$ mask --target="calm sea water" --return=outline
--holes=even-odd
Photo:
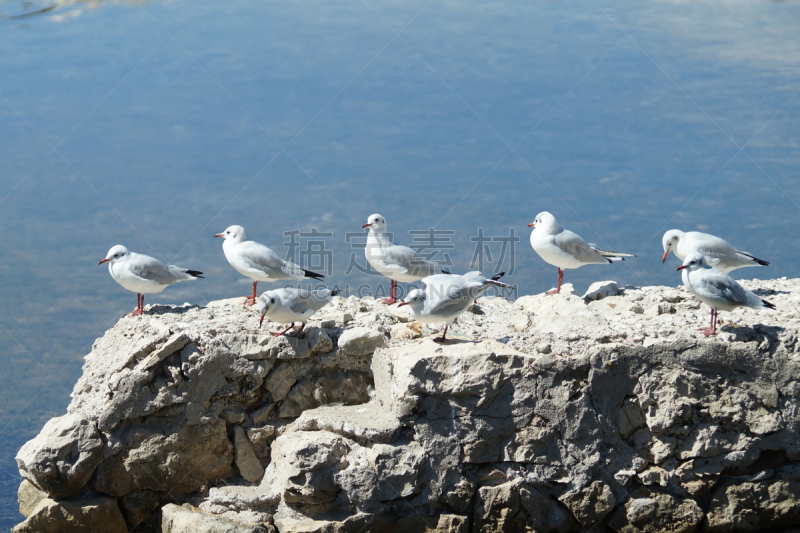
[[[626,264],[569,271],[565,279],[581,290],[600,278],[624,283],[677,285],[676,260],[661,265],[660,237],[669,228],[708,230],[773,263],[770,268],[739,271],[738,277],[799,276],[800,168],[800,6],[796,2],[700,1],[489,3],[472,6],[440,1],[354,2],[175,1],[146,3],[41,1],[0,1],[0,273],[3,281],[0,296],[0,528],[17,523],[15,452],[52,416],[62,415],[92,341],[135,305],[135,296],[116,285],[98,262],[115,243],[206,273],[206,279],[173,287],[145,303],[200,303],[246,293],[251,285],[227,265],[215,234],[231,224],[243,224],[249,237],[280,250],[294,238],[296,258],[328,273],[333,284],[387,289],[386,284],[362,273],[361,226],[374,211],[385,215],[397,242],[435,249],[461,273],[482,256],[484,270],[504,270],[522,294],[552,288],[557,274],[529,249],[527,224],[543,209],[553,212],[561,223],[597,245],[640,255]]]

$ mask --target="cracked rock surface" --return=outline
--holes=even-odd
[[[65,530],[73,526],[144,532],[432,532],[751,531],[795,527],[800,521],[800,314],[800,280],[743,281],[779,307],[774,313],[741,310],[720,315],[718,336],[706,339],[696,328],[707,325],[709,311],[682,288],[596,285],[582,298],[564,284],[560,296],[526,295],[513,302],[485,296],[451,326],[452,341],[440,346],[429,339],[443,328],[415,325],[406,308],[388,307],[370,298],[337,298],[313,317],[300,338],[273,337],[274,323],[258,328],[258,315],[236,298],[199,307],[149,306],[143,317],[125,317],[92,346],[66,415],[52,420],[16,456],[24,480],[18,495],[25,520],[14,531]]]

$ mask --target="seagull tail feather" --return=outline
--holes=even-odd
[[[776,309],[776,306],[770,302],[767,301],[762,299],[761,301],[766,308],[774,310]]]
[[[771,264],[768,262],[760,259],[748,253],[742,252],[738,252],[745,256],[751,259],[761,266],[768,266]]]
[[[190,270],[186,270],[185,273],[195,278],[204,278],[204,276],[202,276],[203,273],[199,271]]]
[[[304,277],[309,278],[313,278],[319,280],[324,279],[324,275],[323,275],[303,269],[300,269],[304,272]]]

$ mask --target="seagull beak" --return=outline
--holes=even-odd
[[[680,271],[688,267],[684,265],[682,265],[677,268],[677,271]]]
[[[666,263],[665,262],[670,251],[671,250],[667,250],[663,255],[662,259],[662,263]]]
[[[100,265],[109,261],[110,260],[106,258],[102,260],[97,264]]]
[[[362,228],[362,229],[365,228],[369,227],[372,225],[369,223],[367,223],[363,225]]]
[[[533,222],[529,224],[528,227],[535,227],[535,222],[534,224]]]
[[[261,326],[263,322],[264,316],[264,315],[261,315],[259,322],[259,329]]]
[[[398,304],[398,308],[403,306],[407,305],[407,302],[403,301],[402,301]]]
[[[215,233],[214,237],[224,237],[224,234],[220,233],[216,234]]]

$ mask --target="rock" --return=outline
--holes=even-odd
[[[199,490],[210,482],[225,476],[230,472],[233,459],[233,446],[227,438],[224,420],[217,419],[206,424],[165,426],[154,421],[129,425],[121,435],[123,451],[106,459],[97,469],[91,485],[98,491],[113,496],[120,497],[132,490],[145,490],[162,491],[167,486],[172,492],[185,493]]]
[[[642,484],[648,486],[652,485],[667,486],[669,478],[669,473],[661,467],[651,467],[639,473],[638,477]]]
[[[334,480],[334,474],[346,466],[345,457],[349,450],[347,439],[329,432],[323,431],[307,432],[299,431],[283,435],[275,440],[272,446],[272,466],[279,481],[283,500],[288,503],[303,504],[321,504],[333,501],[341,490]]]
[[[344,331],[338,341],[339,349],[345,354],[359,356],[372,354],[376,349],[385,345],[386,339],[384,335],[380,332],[362,327],[354,327]]]
[[[616,500],[609,486],[601,481],[594,481],[588,486],[578,491],[564,495],[560,499],[569,509],[581,525],[586,528],[590,528],[615,507]]]
[[[133,491],[128,493],[123,497],[119,499],[119,505],[128,523],[133,526],[141,524],[146,520],[149,522],[157,521],[159,512],[154,512],[160,505],[168,502],[163,501],[165,498],[160,492],[144,490],[142,491]]]
[[[28,481],[23,479],[18,489],[18,495],[19,511],[24,517],[28,517],[39,502],[48,496],[45,492],[41,491]]]
[[[610,528],[621,533],[661,533],[667,531],[674,533],[681,533],[694,531],[705,515],[696,502],[687,499],[682,500],[667,494],[642,489],[631,495],[630,499],[623,505],[614,510],[607,523]]]
[[[421,332],[414,329],[403,323],[394,324],[391,328],[391,338],[399,340],[407,340],[414,339],[418,338],[422,336]]]
[[[738,483],[734,481],[717,488],[712,496],[708,511],[708,531],[717,532],[737,530],[742,531],[750,531],[765,530],[782,526],[797,526],[800,522],[800,468],[793,466],[777,471],[775,478],[766,481]]]
[[[162,533],[272,533],[276,531],[271,525],[259,524],[242,524],[203,512],[187,504],[180,506],[173,504],[167,504],[162,510],[162,520],[161,529]]]
[[[50,473],[47,457],[78,459],[89,450],[79,443],[98,441],[100,463],[85,468],[92,477],[65,501],[51,500],[26,477],[18,492],[22,510],[29,513],[45,501],[67,506],[100,493],[113,496],[129,527],[138,530],[231,531],[407,532],[462,531],[697,531],[702,521],[709,531],[786,528],[797,522],[800,405],[800,313],[784,312],[777,328],[774,315],[745,309],[726,315],[718,335],[707,339],[696,333],[701,313],[695,300],[670,287],[626,287],[624,293],[587,302],[569,289],[556,296],[524,296],[512,303],[500,298],[483,298],[473,312],[460,315],[452,342],[437,345],[421,327],[422,339],[413,339],[416,326],[370,298],[339,299],[321,311],[320,321],[335,320],[329,337],[314,327],[302,339],[274,340],[258,327],[258,316],[238,300],[205,308],[152,306],[144,318],[124,318],[95,343],[74,390],[68,416],[88,421],[86,437],[73,426],[76,454],[66,445],[48,449],[50,427],[24,456],[45,456],[31,472]],[[770,300],[784,310],[796,308],[799,280],[742,281],[745,286],[772,291]],[[340,327],[345,314],[383,344],[352,354],[325,342],[334,337],[341,349],[348,332]],[[64,530],[72,518],[62,513],[49,527]],[[659,305],[671,305],[674,312],[643,314]],[[532,325],[513,331],[521,317],[529,317]]]
[[[583,297],[584,301],[588,304],[589,302],[599,300],[611,296],[617,296],[621,293],[616,282],[614,281],[599,281],[591,284]]]
[[[512,321],[512,327],[515,332],[522,332],[527,331],[531,324],[530,317],[526,314],[520,314],[515,317]]]
[[[253,447],[244,429],[237,425],[234,430],[234,457],[235,463],[240,473],[244,479],[251,483],[258,483],[264,475],[264,469],[254,452]]]
[[[83,531],[95,533],[127,533],[128,529],[115,499],[107,497],[98,497],[90,499],[66,500],[57,501],[47,498],[42,499],[23,522],[12,529],[12,533],[61,533],[67,531]]]
[[[19,451],[16,457],[16,462],[22,476],[35,486],[55,499],[63,499],[77,494],[91,477],[95,469],[103,461],[103,443],[95,426],[88,420],[78,415],[69,414],[47,421],[39,435],[24,445]]]
[[[542,494],[535,489],[518,480],[499,485],[479,488],[477,496],[473,531],[520,531],[563,532],[574,531],[576,525],[567,511],[560,506],[556,500]]]

